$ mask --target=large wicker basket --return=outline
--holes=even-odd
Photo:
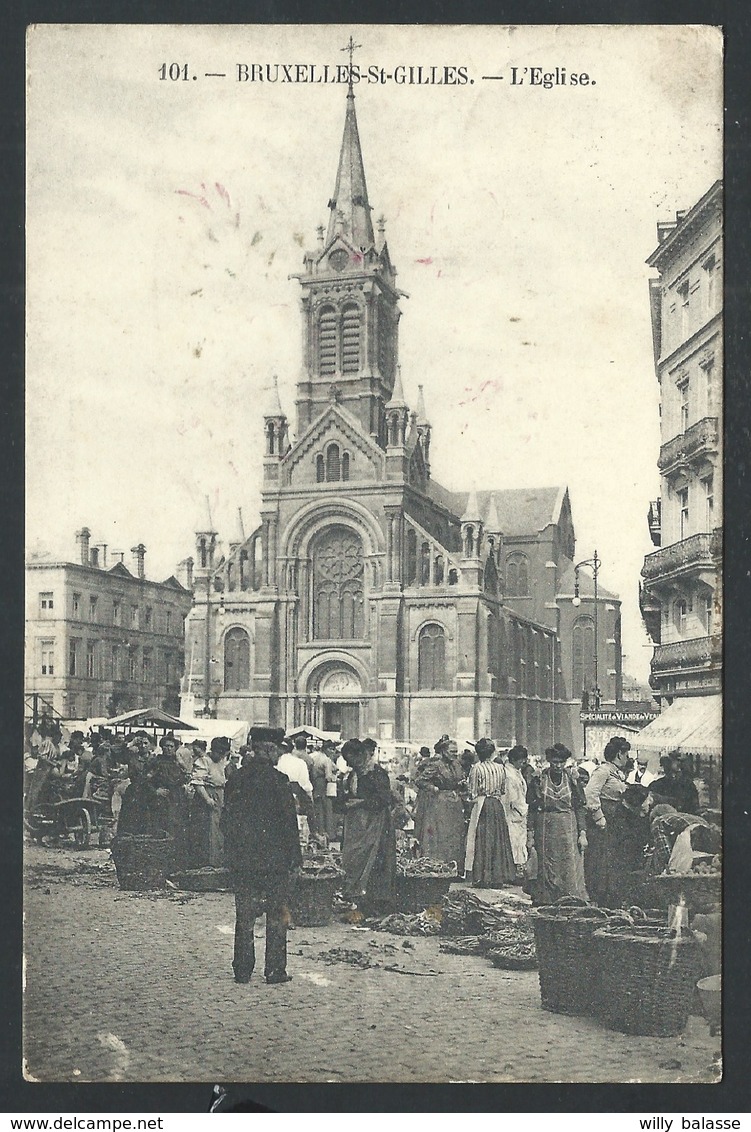
[[[134,890],[150,890],[164,887],[168,875],[174,871],[175,857],[175,842],[173,838],[138,835],[123,835],[115,837],[111,846],[111,852],[121,889]]]
[[[718,871],[714,873],[663,874],[645,879],[640,903],[644,905],[666,909],[670,904],[678,904],[682,895],[692,914],[710,912],[722,902],[722,873]]]
[[[332,921],[334,896],[337,889],[342,884],[343,872],[333,867],[328,869],[314,868],[306,870],[304,866],[300,875],[295,879],[290,904],[290,912],[295,925],[307,927],[328,925]]]
[[[409,914],[419,913],[427,908],[440,905],[443,899],[456,879],[456,875],[433,874],[409,875],[397,869],[395,893],[395,903],[398,911]]]
[[[597,990],[596,1015],[609,1028],[636,1035],[675,1036],[685,1030],[697,980],[701,972],[701,954],[699,944],[692,931],[677,937],[671,929],[650,924],[625,926],[612,924],[595,931],[591,941],[595,976],[593,981]]]
[[[594,1009],[591,972],[591,939],[594,932],[608,922],[611,914],[607,910],[585,905],[582,901],[573,901],[544,906],[530,912],[528,917],[534,932],[539,969],[541,1000],[543,1008],[553,1012],[577,1015],[592,1013]]]

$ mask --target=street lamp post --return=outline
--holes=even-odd
[[[598,648],[599,644],[598,625],[598,578],[601,561],[595,549],[592,559],[583,560],[575,565],[574,595],[572,604],[577,608],[582,603],[579,594],[579,572],[582,567],[587,566],[591,567],[594,585],[594,695],[595,701],[594,710],[600,710],[600,693],[598,675]]]

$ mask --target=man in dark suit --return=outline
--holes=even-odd
[[[254,926],[256,918],[266,909],[265,979],[270,985],[291,981],[286,969],[287,951],[286,940],[293,872],[302,865],[294,796],[289,779],[275,768],[283,731],[271,728],[253,727],[251,731],[253,757],[246,757],[241,767],[227,781],[221,824],[225,842],[225,857],[231,873],[236,903],[236,919],[233,966],[236,983],[248,983],[255,965]]]

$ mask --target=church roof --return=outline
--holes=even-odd
[[[558,583],[557,596],[574,596],[575,574],[574,563],[572,562],[563,571]],[[584,598],[594,598],[594,583],[591,570],[584,566],[579,572],[579,597]],[[598,575],[598,604],[600,599],[620,601],[618,596],[605,588],[601,583]]]
[[[508,536],[533,534],[558,521],[562,502],[566,488],[554,487],[484,490],[475,492],[480,514],[487,515],[493,496],[500,530]],[[469,500],[469,492],[451,492],[431,478],[428,487],[428,491],[434,501],[460,517],[465,513]]]
[[[345,233],[350,243],[356,248],[369,248],[374,246],[375,240],[367,191],[364,167],[356,118],[354,94],[351,89],[348,94],[343,137],[334,194],[329,204],[330,214],[326,244],[328,246],[337,234],[337,213],[342,212],[344,219]]]

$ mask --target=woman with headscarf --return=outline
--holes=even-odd
[[[583,854],[587,847],[585,799],[578,783],[564,765],[572,755],[562,744],[545,750],[548,765],[530,787],[528,823],[529,847],[536,849],[538,861],[537,879],[530,882],[529,889],[534,905],[550,904],[567,895],[588,900],[584,877]]]
[[[220,824],[227,775],[226,770],[231,740],[225,737],[214,737],[211,741],[209,753],[201,755],[194,760],[191,781],[193,792],[190,804],[191,848],[192,865],[195,869],[204,867],[221,868],[224,863],[224,844]]]
[[[516,744],[507,754],[506,773],[506,791],[502,799],[509,832],[513,857],[518,873],[521,877],[528,858],[527,837],[527,816],[528,812],[527,791],[527,784],[521,769],[528,759],[528,753],[525,747]]]
[[[421,855],[442,862],[456,862],[458,871],[463,872],[465,829],[464,812],[460,791],[464,778],[461,766],[457,758],[458,745],[445,734],[434,746],[434,755],[422,761],[416,772],[414,784],[417,789],[417,799],[415,815],[415,836],[420,844]]]
[[[345,778],[343,787],[344,821],[342,840],[342,864],[345,874],[344,898],[366,910],[387,909],[393,905],[396,875],[396,841],[392,813],[391,785],[387,771],[375,762],[374,756],[358,739],[350,739],[342,746],[341,755],[351,769]]]
[[[619,810],[621,798],[626,789],[626,772],[630,759],[630,743],[622,736],[612,736],[604,748],[604,762],[595,766],[585,790],[585,796],[588,815],[587,835],[588,839],[588,851],[585,858],[585,872],[587,889],[592,900],[599,905],[607,906],[609,895],[609,872],[611,858],[615,858],[616,851],[613,846],[609,823],[614,814]]]
[[[672,805],[659,803],[650,812],[650,832],[648,862],[648,873],[652,876],[668,873],[687,873],[691,871],[695,854],[714,855],[721,851],[722,835],[718,827],[693,814],[679,813]]]
[[[506,769],[503,764],[493,761],[495,746],[491,739],[482,738],[474,746],[479,761],[471,768],[468,785],[468,794],[472,803],[465,859],[465,875],[471,878],[474,887],[497,887],[515,882],[517,874],[502,799],[506,790]]]

